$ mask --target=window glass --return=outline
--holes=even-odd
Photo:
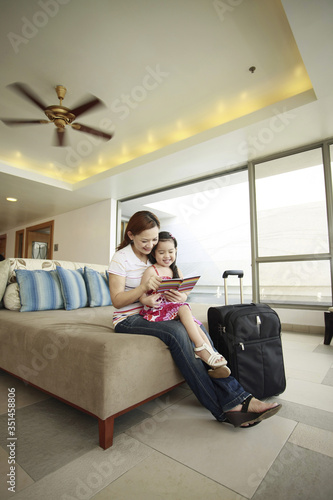
[[[224,303],[222,273],[227,269],[243,269],[245,274],[244,279],[244,294],[251,302],[252,294],[250,225],[248,177],[247,171],[242,171],[159,193],[127,202],[121,204],[122,216],[129,218],[137,210],[150,210],[158,216],[161,222],[161,230],[170,231],[176,238],[178,242],[177,263],[184,276],[200,275],[201,277],[190,296],[191,301]],[[230,284],[228,288],[230,295],[230,302],[235,301],[239,302],[239,284],[237,279],[230,278]]]
[[[320,261],[315,261],[290,262],[262,263],[259,264],[260,288],[260,302],[290,303],[297,304],[331,305],[332,303],[329,261]]]
[[[304,152],[255,165],[258,242],[258,257],[271,256],[300,255],[304,254],[325,253],[329,251],[327,217],[325,195],[324,173],[321,148]]]

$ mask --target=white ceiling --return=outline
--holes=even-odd
[[[16,227],[113,197],[119,199],[206,175],[244,163],[250,158],[266,155],[333,136],[332,54],[333,42],[333,2],[329,0],[310,2],[299,0],[97,0],[10,1],[0,0],[1,12],[0,29],[0,118],[44,119],[41,110],[9,89],[8,84],[19,81],[28,84],[47,105],[58,103],[54,87],[60,83],[68,89],[63,106],[72,108],[93,94],[103,100],[105,107],[82,115],[79,123],[114,132],[113,140],[105,142],[70,128],[67,132],[69,145],[63,149],[52,146],[55,130],[54,124],[8,127],[0,122],[0,234]],[[17,198],[17,203],[6,202],[7,195]],[[251,65],[257,67],[253,74],[249,70]]]

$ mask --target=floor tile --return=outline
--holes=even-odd
[[[333,412],[318,409],[284,400],[282,400],[282,394],[280,397],[270,398],[269,397],[268,401],[275,401],[282,404],[282,408],[279,412],[279,416],[282,417],[309,425],[313,427],[317,427],[326,430],[331,431],[333,428]]]
[[[157,415],[158,419],[154,416],[129,430],[128,434],[151,447],[209,478],[246,497],[250,498],[281,450],[295,426],[296,422],[276,416],[250,429],[236,429],[229,425],[218,422],[199,404],[194,396],[189,396],[178,403],[176,410],[171,408]]]
[[[287,379],[287,386],[285,392],[278,397],[281,399],[323,410],[333,412],[333,389],[332,387],[321,384],[314,383],[301,380],[291,379]]]
[[[294,444],[323,454],[333,458],[333,432],[325,430],[299,423],[294,430],[288,441]]]
[[[6,500],[14,497],[14,492],[7,489],[12,486],[6,482],[11,479],[6,475],[10,473],[10,467],[11,465],[15,467],[14,487],[14,491],[18,492],[22,490],[35,482],[32,479],[19,465],[15,464],[13,465],[8,463],[8,453],[4,448],[0,447],[0,496],[1,500]]]
[[[2,371],[2,376],[0,376],[0,393],[7,395],[9,388],[15,388],[15,392],[16,398],[15,405],[16,409],[24,407],[39,401],[45,400],[50,398],[50,396],[26,384],[22,381]],[[6,413],[7,413],[7,397],[5,396],[0,398],[0,415]]]
[[[140,408],[134,409],[116,418],[114,422],[114,436],[116,436],[123,433],[133,426],[139,423],[147,418],[148,414],[140,410],[141,406]]]
[[[330,386],[333,386],[333,368],[331,368],[326,374],[323,380],[322,379],[322,384]]]
[[[181,387],[176,388],[160,397],[146,403],[140,406],[140,410],[144,411],[150,415],[156,414],[170,406],[173,405],[185,397],[189,396],[189,390],[187,385],[184,389],[182,385]]]
[[[313,352],[306,352],[294,350],[284,350],[284,359],[286,375],[289,378],[299,379],[317,383],[321,383],[332,364],[333,358],[331,355],[321,354],[317,354]]]
[[[287,351],[288,350],[300,352],[313,352],[317,349],[318,345],[317,343],[309,343],[301,342],[294,340],[286,340],[284,337],[282,342],[283,348],[283,352]]]
[[[123,434],[115,438],[113,446],[107,450],[96,447],[70,463],[66,466],[49,475],[48,475],[16,495],[15,500],[65,500],[71,500],[75,499],[86,500],[91,499],[94,495],[120,476],[149,456],[152,452],[152,450],[135,440]]]
[[[291,443],[287,443],[279,455],[253,497],[252,500],[275,500],[298,499],[306,500],[311,499],[322,500],[326,500],[332,497],[333,485],[333,459],[319,453],[299,447]]]
[[[284,340],[293,341],[297,342],[301,344],[314,344],[318,345],[323,343],[323,338],[321,335],[317,335],[305,333],[293,332],[287,332],[283,331],[282,334],[282,342],[284,342]]]
[[[315,350],[314,351],[315,353],[328,354],[332,356],[332,360],[333,358],[333,345],[329,345],[329,346],[322,344],[318,346],[317,346]]]
[[[223,500],[241,500],[245,497],[241,497],[236,493],[179,463],[157,452],[155,452],[147,458],[111,484],[92,498],[92,500],[109,500],[112,498],[119,500],[191,500],[201,500],[205,498],[223,498]]]
[[[20,409],[16,412],[17,462],[35,481],[56,470],[98,445],[98,423],[96,419],[52,398]],[[6,448],[7,426],[7,416],[3,414],[0,418],[0,445]]]

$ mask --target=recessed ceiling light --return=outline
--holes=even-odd
[[[11,197],[7,197],[6,200],[12,202],[16,202],[19,201],[15,198]]]

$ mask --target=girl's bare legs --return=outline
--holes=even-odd
[[[190,308],[186,305],[184,305],[179,307],[178,315],[181,322],[185,327],[190,338],[196,347],[201,347],[205,343],[211,347],[211,344],[209,339],[194,320]],[[211,354],[205,349],[195,353],[204,361],[208,361]],[[222,360],[224,358],[220,355]]]

